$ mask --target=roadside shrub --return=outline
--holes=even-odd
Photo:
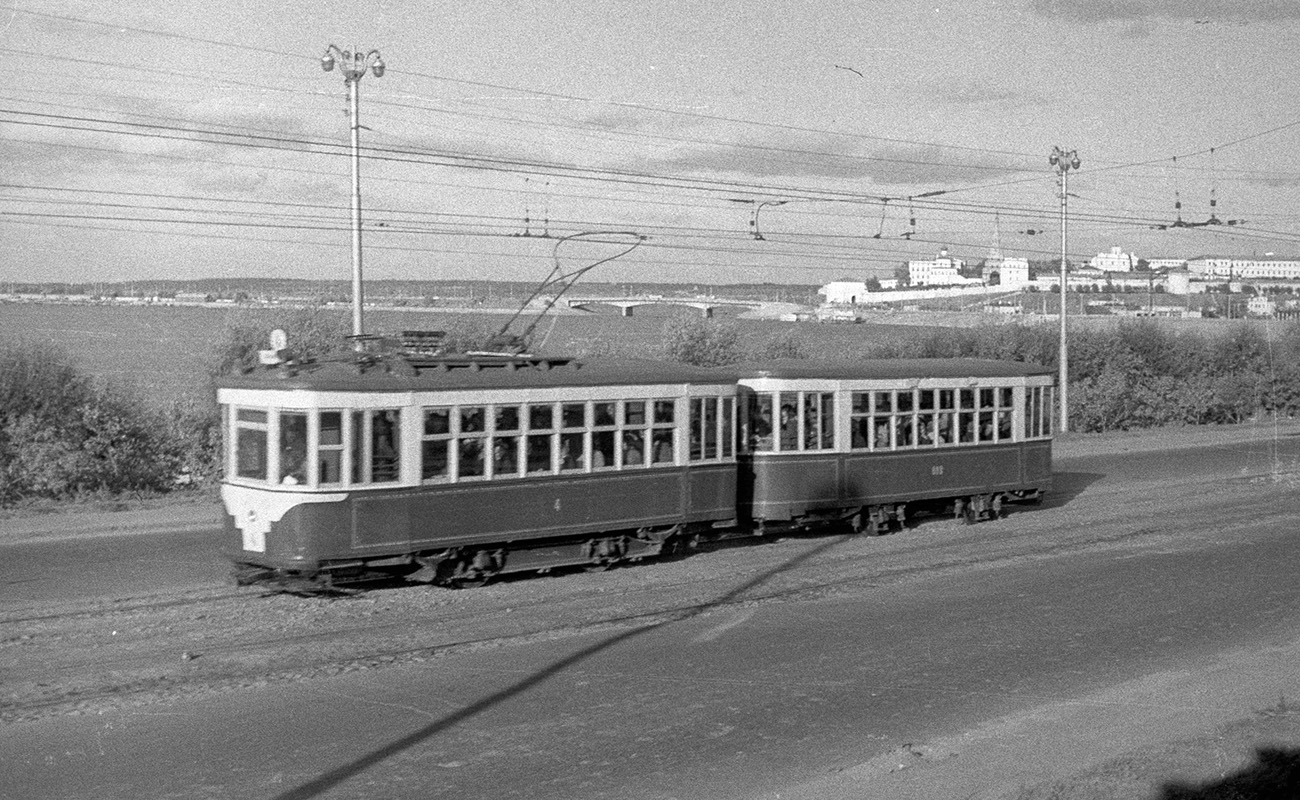
[[[94,381],[79,371],[63,351],[43,345],[19,344],[0,349],[0,505],[10,505],[31,498],[69,498],[95,493],[164,491],[172,487],[177,468],[177,454],[163,418],[137,394],[120,386]]]
[[[738,344],[739,336],[734,327],[698,318],[694,319],[675,317],[665,323],[661,332],[661,353],[664,358],[686,364],[709,367],[731,364],[741,360],[741,352]]]

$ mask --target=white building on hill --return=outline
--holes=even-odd
[[[1135,255],[1123,252],[1121,247],[1112,247],[1108,253],[1101,253],[1093,257],[1089,263],[1090,267],[1106,272],[1132,272],[1136,267],[1138,259]]]
[[[983,283],[978,279],[965,277],[960,274],[965,267],[965,260],[951,257],[944,248],[934,260],[908,260],[908,273],[909,285],[914,287],[927,286],[956,286]]]
[[[1268,254],[1262,257],[1199,256],[1188,260],[1187,266],[1191,275],[1228,280],[1273,279],[1295,280],[1300,279],[1300,258],[1281,258]]]

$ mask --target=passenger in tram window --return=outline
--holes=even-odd
[[[937,432],[937,436],[939,444],[951,444],[953,441],[953,414],[949,412],[945,412],[938,415]]]
[[[875,437],[873,443],[873,449],[889,449],[891,446],[891,426],[889,417],[876,417],[874,431]]]
[[[792,451],[798,449],[797,416],[795,406],[788,403],[782,405],[780,411],[780,445],[782,451]]]
[[[865,417],[855,417],[852,419],[851,432],[851,445],[852,449],[866,449],[868,446],[868,435],[870,430],[869,419]]]
[[[592,464],[594,468],[611,467],[615,466],[614,456],[615,442],[615,431],[597,431],[592,434]]]
[[[959,416],[959,443],[971,443],[975,442],[975,433],[976,433],[974,413],[961,413]]]
[[[477,438],[459,440],[459,477],[479,477],[485,475],[484,450],[484,440]]]
[[[674,464],[674,431],[670,429],[658,429],[653,431],[652,438],[653,464]]]
[[[374,411],[372,415],[372,438],[371,480],[376,482],[393,481],[398,479],[399,457],[397,448],[398,424],[398,411]]]
[[[493,440],[493,471],[495,475],[511,475],[518,472],[518,439],[513,437],[498,437]]]
[[[760,395],[755,398],[756,401],[751,409],[750,424],[751,449],[761,451],[769,451],[773,449],[772,399],[770,395]]]
[[[1001,441],[1010,441],[1012,438],[1012,418],[1010,410],[1001,410],[997,412],[998,428],[998,439]]]
[[[900,415],[896,417],[896,438],[895,442],[897,447],[909,447],[913,446],[913,418],[909,415]]]
[[[560,470],[580,470],[584,468],[584,451],[583,434],[576,433],[574,434],[562,434],[560,438]]]
[[[985,411],[979,413],[980,425],[979,440],[982,442],[992,442],[994,439],[994,425],[992,412]]]
[[[918,429],[918,444],[924,446],[930,445],[934,444],[933,416],[929,414],[923,414],[919,416]]]
[[[622,462],[624,466],[640,466],[643,462],[643,434],[639,431],[629,430],[622,433]]]

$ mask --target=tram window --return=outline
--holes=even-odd
[[[761,451],[769,451],[774,449],[773,426],[773,396],[769,394],[756,394],[751,397],[749,414],[750,436],[750,446],[752,450]]]
[[[378,410],[370,412],[371,436],[370,480],[374,482],[391,482],[399,479],[400,424],[400,410],[391,410]]]
[[[703,403],[704,415],[702,428],[704,447],[703,458],[708,459],[714,459],[718,457],[718,399],[712,398],[704,398]]]
[[[942,410],[952,410],[956,408],[955,401],[955,390],[947,389],[949,390],[938,390],[938,407]]]
[[[777,396],[780,402],[779,419],[779,451],[794,451],[799,450],[797,397],[797,393],[784,393]]]
[[[980,442],[992,442],[994,439],[994,413],[991,411],[980,411],[978,417],[979,423],[978,434]]]
[[[459,429],[461,434],[470,433],[480,433],[485,431],[485,417],[486,411],[484,407],[461,407],[459,415],[460,424]]]
[[[651,457],[650,462],[655,465],[675,465],[676,457],[675,441],[676,437],[675,410],[675,400],[655,400],[653,404],[653,426],[651,432]]]
[[[919,446],[933,446],[935,439],[934,422],[935,414],[925,413],[918,415],[917,436],[917,442]]]
[[[628,426],[640,426],[644,425],[646,421],[645,414],[645,401],[628,401],[624,403],[624,423]]]
[[[450,409],[444,408],[426,408],[424,416],[424,436],[445,435],[450,433]]]
[[[805,449],[827,449],[833,446],[833,393],[821,393],[809,392],[804,395],[803,406],[804,439]]]
[[[530,430],[552,430],[554,427],[554,410],[552,406],[548,404],[546,405],[533,405],[529,406],[529,426]]]
[[[722,399],[722,408],[721,421],[722,425],[721,444],[721,454],[723,458],[731,458],[734,454],[735,439],[734,428],[734,411],[735,407],[733,398],[727,397]]]
[[[615,413],[616,404],[612,402],[598,402],[593,404],[593,425],[597,427],[612,426],[616,424]]]
[[[851,396],[850,445],[852,449],[867,449],[871,428],[869,416],[869,394],[865,392],[852,392]]]
[[[616,432],[612,430],[593,431],[592,438],[592,462],[593,468],[611,468],[615,466],[615,444]]]
[[[871,417],[872,436],[871,449],[876,450],[886,450],[892,448],[892,426],[890,422],[891,417],[886,415],[879,415]]]
[[[656,425],[661,424],[671,424],[675,423],[675,403],[671,400],[656,400],[654,404],[654,421]]]
[[[242,408],[235,411],[235,440],[234,469],[236,477],[266,481],[267,477],[268,463],[268,445],[267,412]]]
[[[900,413],[910,413],[914,407],[915,393],[910,390],[897,392],[896,399],[896,410]]]
[[[529,474],[548,473],[553,470],[552,457],[552,448],[553,440],[551,435],[547,434],[526,436],[526,468]]]
[[[445,439],[437,440],[426,439],[422,443],[422,480],[428,481],[447,478],[450,474],[449,441]]]
[[[675,464],[674,430],[670,429],[663,429],[657,428],[652,431],[652,464]]]
[[[963,412],[958,415],[959,431],[959,443],[972,443],[976,441],[975,434],[975,416],[973,412]]]
[[[624,401],[623,406],[623,417],[624,429],[620,433],[620,464],[625,467],[635,467],[644,466],[646,462],[645,449],[646,401]]]
[[[975,393],[973,389],[961,389],[959,394],[960,400],[960,408],[964,410],[975,408]]]
[[[689,408],[689,459],[693,461],[703,459],[703,439],[701,433],[703,422],[703,398],[691,398]]]
[[[920,390],[918,393],[918,408],[922,411],[929,411],[935,408],[935,390]]]
[[[1010,409],[1001,409],[997,411],[997,439],[1004,442],[1012,440],[1012,413]]]
[[[343,450],[342,413],[338,411],[324,411],[320,413],[317,460],[318,464],[318,474],[317,479],[320,484],[336,484],[342,482],[342,454]]]
[[[519,472],[519,438],[511,436],[497,436],[492,439],[492,470],[494,476],[515,475]]]
[[[1053,403],[1053,387],[1043,387],[1043,392],[1042,435],[1049,436],[1052,434],[1052,424],[1054,404]]]
[[[914,429],[913,418],[910,414],[900,414],[895,417],[895,447],[912,447],[914,443],[913,438]],[[903,398],[900,393],[900,400]]]
[[[1000,387],[998,390],[998,407],[1009,409],[1013,407],[1014,403],[1014,390],[1010,387]]]
[[[560,471],[573,471],[585,469],[585,433],[562,433],[559,438]]]
[[[875,402],[874,405],[876,413],[888,413],[892,411],[892,392],[874,392],[874,398]]]
[[[979,407],[982,409],[988,409],[993,408],[995,404],[994,395],[994,390],[991,388],[981,388],[979,391]]]
[[[283,412],[280,416],[280,473],[279,482],[286,485],[297,485],[306,483],[307,459],[307,435],[308,417],[307,413]]]
[[[484,452],[484,440],[479,438],[463,438],[458,440],[458,478],[482,477],[485,473]]]
[[[366,450],[368,438],[366,424],[367,416],[365,411],[352,411],[351,416],[352,445],[351,460],[352,470],[351,479],[352,483],[357,484],[368,481]]]
[[[451,408],[425,408],[423,422],[423,438],[421,446],[421,480],[430,481],[449,478],[451,473],[450,454],[451,424]]]
[[[955,416],[951,411],[938,413],[936,420],[936,439],[938,445],[952,444],[954,440],[954,434]]]
[[[566,429],[581,428],[585,427],[586,423],[586,406],[582,403],[570,403],[561,405],[561,427]]]
[[[520,427],[520,420],[519,407],[515,406],[497,406],[494,411],[494,431],[517,431]]]
[[[626,430],[622,431],[621,453],[622,465],[629,468],[637,467],[645,465],[644,448],[645,443],[644,430]]]

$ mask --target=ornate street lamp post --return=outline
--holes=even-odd
[[[321,60],[323,71],[332,71],[337,63],[344,76],[349,94],[351,125],[352,187],[352,227],[353,285],[352,332],[357,338],[364,333],[363,318],[363,305],[364,301],[362,280],[361,209],[359,138],[359,82],[369,70],[376,78],[384,76],[385,66],[376,49],[366,53],[340,50],[337,46],[330,44]],[[357,347],[362,347],[358,340]]]
[[[1059,378],[1058,394],[1059,398],[1059,422],[1058,431],[1063,433],[1068,431],[1068,363],[1067,340],[1067,228],[1068,178],[1069,170],[1080,168],[1081,162],[1074,150],[1066,152],[1054,146],[1048,162],[1055,167],[1060,176],[1061,224],[1060,305]]]

